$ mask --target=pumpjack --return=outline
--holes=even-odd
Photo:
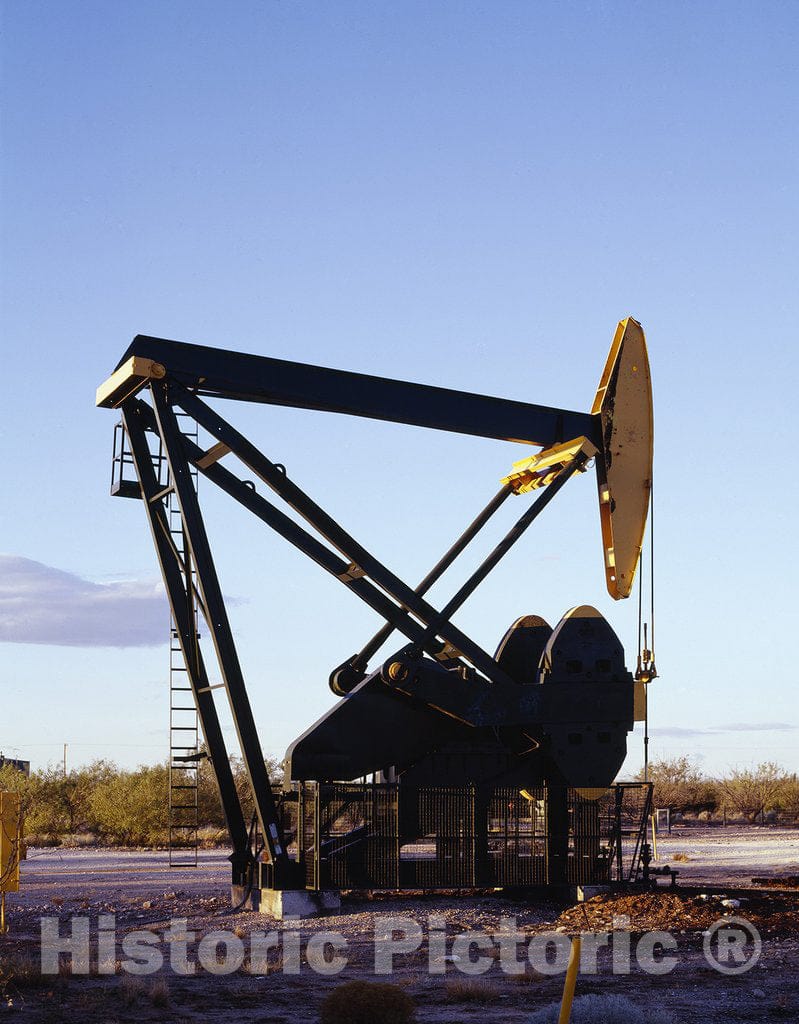
[[[595,882],[637,871],[647,811],[636,804],[633,850],[624,868],[621,833],[631,789],[612,785],[627,753],[627,736],[641,715],[642,682],[626,668],[622,642],[602,615],[588,604],[569,610],[554,629],[540,615],[524,614],[512,624],[492,655],[451,618],[571,478],[595,466],[605,586],[615,601],[629,597],[640,557],[650,499],[653,451],[652,389],[644,331],[633,318],[619,322],[590,412],[578,412],[138,335],[97,393],[97,405],[122,412],[111,493],[142,499],[171,607],[174,625],[229,832],[234,898],[255,908],[288,911],[288,896],[355,887],[391,888]],[[208,398],[320,410],[496,439],[541,449],[513,463],[495,495],[417,587],[404,582],[352,536],[292,479],[207,403]],[[331,671],[328,685],[340,700],[287,748],[282,786],[271,785],[194,483],[199,473],[331,574],[386,621],[362,649]],[[517,522],[447,604],[435,609],[424,596],[511,496],[526,504]],[[212,641],[256,808],[248,824],[233,778],[197,629],[198,613]],[[404,641],[377,665],[370,664],[396,631]],[[183,542],[176,545],[169,519],[178,509]],[[266,496],[269,491],[301,517],[308,530]],[[201,432],[182,430],[181,418],[189,418]]]

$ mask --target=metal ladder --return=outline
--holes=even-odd
[[[168,854],[170,867],[181,868],[196,867],[198,862],[200,744],[198,717],[174,619],[170,617],[169,681],[169,793]],[[180,511],[174,492],[167,496],[169,530],[173,541],[191,577],[189,593],[193,594],[196,575],[182,526]],[[198,439],[197,423],[184,413],[177,412],[182,433],[196,443]],[[199,642],[198,610],[193,604],[194,631]],[[197,470],[192,469],[192,481],[197,489]],[[159,464],[166,468],[166,461],[159,452]]]

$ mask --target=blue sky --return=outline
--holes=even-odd
[[[93,395],[136,333],[145,333],[577,409],[588,409],[617,320],[632,313],[648,332],[656,405],[657,656],[662,677],[652,690],[652,755],[692,754],[710,773],[771,758],[799,770],[795,658],[790,654],[797,609],[796,486],[791,457],[797,373],[797,8],[794,4],[472,3],[27,3],[3,7],[2,230],[4,350],[0,749],[40,765],[59,759],[65,741],[73,764],[104,756],[129,765],[163,759],[167,746],[166,614],[141,506],[107,496],[113,414],[93,407]],[[229,416],[405,579],[419,579],[488,498],[521,451],[511,445],[298,411],[229,407]],[[374,630],[371,612],[205,488],[203,500],[265,750],[277,754],[332,702],[326,675]],[[553,625],[571,605],[591,602],[610,618],[634,660],[636,608],[605,597],[593,481],[574,480],[456,621],[490,649],[518,614],[542,613]],[[442,603],[465,576],[469,559],[432,593]],[[627,768],[642,760],[636,735]]]

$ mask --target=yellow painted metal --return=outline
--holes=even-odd
[[[578,787],[576,790],[580,797],[587,800],[595,800],[599,799],[608,793],[609,789],[606,787]]]
[[[21,826],[21,806],[19,794],[11,792],[0,792],[0,892],[17,892],[19,888],[19,863],[22,853]]]
[[[656,817],[653,813],[650,817],[651,825],[652,844],[653,852],[653,860],[657,861],[658,857],[657,848],[657,836]]]
[[[153,360],[136,356],[132,356],[98,387],[96,393],[96,406],[110,408],[118,407],[123,401],[135,393],[151,379],[161,379],[166,375],[166,371],[163,365]]]
[[[582,436],[575,439],[552,446],[534,455],[513,463],[511,473],[500,481],[505,485],[510,485],[516,494],[522,494],[546,486],[553,481],[563,468],[575,459],[579,453],[584,453],[591,459],[597,452],[596,447],[586,438]]]
[[[223,442],[218,442],[206,451],[202,458],[198,460],[196,464],[199,469],[207,469],[218,461],[231,450],[229,446]]]
[[[634,722],[642,722],[646,720],[646,712],[647,700],[646,683],[641,679],[636,679],[634,683]]]
[[[569,1024],[576,985],[579,970],[581,950],[581,938],[578,934],[571,938],[571,950],[565,978],[564,987],[558,1020],[558,1024]]]
[[[649,505],[652,482],[653,445],[653,411],[651,379],[645,336],[640,324],[630,317],[619,322],[591,411],[601,418],[603,448],[596,460],[603,549],[607,590],[614,599],[626,598],[630,594],[640,556]]]

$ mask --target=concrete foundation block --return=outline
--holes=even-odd
[[[341,906],[340,892],[333,890],[314,891],[308,890],[278,890],[263,888],[253,888],[243,905],[242,909],[252,910],[280,920],[287,918],[305,918],[340,912]],[[245,896],[245,888],[233,885],[231,893],[232,905],[237,907]]]
[[[572,898],[579,902],[584,902],[599,894],[611,892],[611,885],[576,885],[572,891]]]

